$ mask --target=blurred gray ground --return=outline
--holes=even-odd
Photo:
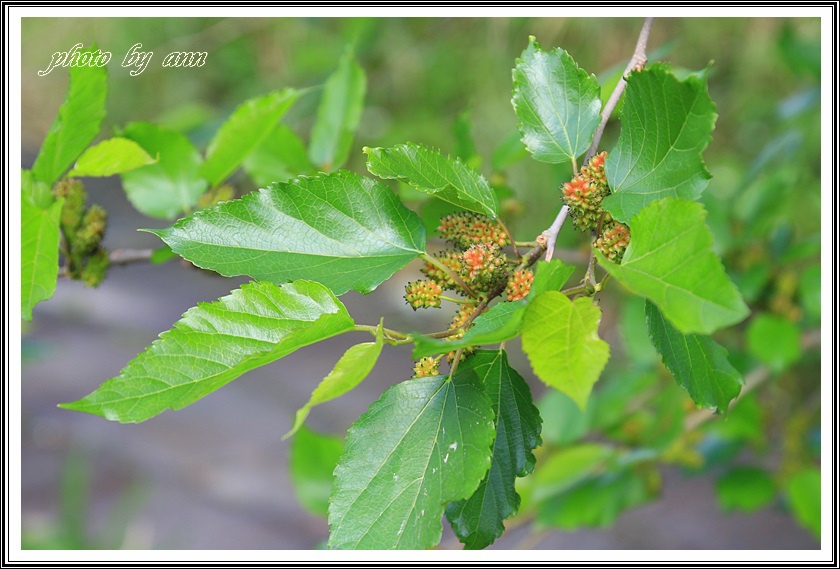
[[[297,410],[347,347],[368,338],[356,332],[305,348],[276,363],[251,372],[184,410],[167,412],[140,425],[120,425],[93,416],[57,409],[56,405],[86,395],[119,370],[198,301],[212,301],[245,282],[203,273],[174,261],[162,266],[141,265],[115,268],[97,291],[63,279],[54,298],[38,306],[23,343],[26,354],[35,354],[22,365],[22,520],[25,530],[48,526],[59,514],[59,479],[70,450],[79,450],[88,458],[91,534],[101,533],[119,497],[132,488],[144,488],[147,496],[134,513],[124,546],[133,549],[312,549],[327,539],[327,522],[304,512],[294,497],[287,467],[289,443],[281,441]],[[613,528],[601,531],[553,532],[538,540],[524,527],[507,532],[493,548],[590,549],[815,549],[819,545],[783,512],[768,508],[753,515],[721,513],[716,504],[712,482],[709,477],[690,477],[665,469],[662,499],[624,514]],[[386,347],[374,370],[362,386],[344,397],[314,409],[308,422],[316,431],[342,433],[388,386],[411,376],[410,349]],[[106,243],[110,249],[156,247],[160,242],[152,235],[134,232],[134,228],[166,225],[138,216],[126,204],[117,185],[106,182],[90,189],[91,202],[104,204],[112,216]],[[357,322],[375,324],[383,314],[390,328],[407,329],[418,325],[402,298],[404,282],[417,277],[411,272],[365,297],[351,292],[342,298]],[[529,380],[536,396],[543,391],[520,354],[511,355],[514,365]],[[454,549],[459,546],[447,527],[441,546]]]

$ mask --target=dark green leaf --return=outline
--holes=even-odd
[[[309,400],[302,408],[297,411],[292,429],[283,438],[285,439],[296,433],[304,423],[312,407],[336,398],[352,390],[362,382],[374,367],[381,351],[383,343],[382,327],[379,326],[375,342],[364,343],[353,346],[346,351],[331,371],[314,390]]]
[[[105,102],[107,91],[107,72],[105,67],[89,66],[70,66],[70,81],[67,96],[49,130],[32,168],[37,179],[51,186],[79,156],[99,132],[100,125],[105,115]],[[78,53],[94,52],[92,49],[82,49]]]
[[[50,298],[55,292],[59,263],[59,255],[58,251],[61,237],[59,225],[63,200],[56,201],[46,209],[42,209],[32,204],[27,197],[23,196],[21,202],[21,301],[22,319],[32,320],[32,310],[37,303]]]
[[[290,473],[292,483],[297,499],[306,510],[318,516],[326,517],[328,513],[329,499],[333,478],[333,472],[339,460],[343,447],[343,440],[337,437],[321,434],[302,426],[290,444]]]
[[[702,158],[702,153],[709,143],[717,116],[714,104],[708,95],[705,74],[688,76],[684,81],[678,80],[664,64],[654,64],[642,71],[631,73],[625,95],[625,101],[621,116],[622,127],[617,144],[607,157],[605,167],[607,178],[612,194],[603,200],[603,207],[624,224],[651,202],[668,197],[676,197],[692,200],[697,198],[707,186],[710,177]]]
[[[788,483],[787,490],[789,500],[794,516],[801,525],[808,529],[818,541],[821,537],[821,474],[818,468],[805,468],[792,476]]]
[[[820,308],[821,304],[821,269],[820,265],[811,265],[802,272],[799,288],[799,297],[806,316],[815,321],[819,321],[821,312]]]
[[[670,198],[651,203],[630,221],[631,239],[620,266],[607,261],[599,251],[595,251],[601,266],[631,291],[652,300],[675,327],[683,333],[710,334],[719,328],[735,324],[750,314],[737,289],[728,278],[721,262],[712,249],[712,236],[704,222],[705,212],[701,204]]]
[[[438,544],[442,534],[441,519],[446,503],[471,496],[490,467],[491,447],[495,433],[492,406],[479,379],[472,373],[462,373],[453,381],[441,376],[412,379],[389,388],[349,430],[344,452],[336,469],[329,514],[331,531],[329,545],[333,549],[425,549]]]
[[[285,89],[251,99],[241,104],[215,134],[207,149],[206,158],[200,169],[201,176],[209,182],[211,186],[216,186],[228,177],[242,162],[270,133],[280,119],[298,98],[301,92],[291,89]]]
[[[731,512],[736,510],[751,512],[769,505],[777,492],[773,480],[767,471],[754,467],[734,467],[716,480],[716,493],[718,502],[723,512]]]
[[[200,267],[213,270],[225,276],[248,275],[256,279],[282,283],[290,280],[307,279],[321,282],[339,295],[351,289],[368,293],[425,250],[425,231],[419,218],[400,203],[396,195],[381,183],[344,171],[297,178],[287,183],[275,183],[266,189],[195,213],[165,230],[149,230],[158,235],[178,254]]]
[[[535,160],[552,163],[563,163],[573,160],[585,152],[591,143],[594,132],[601,120],[600,88],[596,77],[579,68],[573,58],[560,48],[546,52],[531,37],[528,46],[517,61],[513,74],[513,106],[518,119],[523,142]]]
[[[157,218],[170,219],[192,211],[209,184],[198,174],[202,161],[201,156],[186,136],[173,130],[149,123],[135,122],[126,126],[122,134],[140,145],[150,154],[158,158],[157,163],[124,173],[121,177],[128,199],[137,210],[146,215]]]
[[[310,162],[323,170],[330,171],[341,167],[347,159],[352,141],[363,110],[366,82],[364,71],[353,58],[349,50],[342,58],[336,71],[327,79],[319,106],[315,123],[313,127],[309,150]]]
[[[135,142],[126,138],[115,137],[101,142],[86,149],[78,159],[75,166],[66,176],[70,177],[105,177],[130,171],[155,162],[154,158]]]
[[[123,369],[119,376],[107,381],[87,397],[59,407],[89,413],[125,423],[142,422],[168,409],[180,409],[216,390],[250,370],[281,358],[303,347],[349,330],[354,324],[346,309],[331,292],[318,283],[301,281],[279,287],[267,282],[251,282],[212,303],[201,303],[187,311],[177,323]]]
[[[250,176],[259,187],[265,187],[274,182],[286,181],[298,175],[306,175],[312,173],[312,167],[307,156],[307,151],[297,134],[289,127],[281,123],[276,125],[274,129],[259,146],[254,149],[243,162],[243,166]]]
[[[727,351],[709,336],[693,334],[682,334],[671,325],[653,303],[646,301],[645,312],[650,339],[665,364],[674,376],[678,384],[686,390],[697,405],[724,413],[728,410],[730,401],[738,395],[743,385],[741,374],[727,360]]]
[[[800,336],[799,328],[791,321],[776,315],[768,314],[760,314],[750,322],[746,333],[747,345],[750,353],[775,371],[781,371],[793,364],[801,357]]]
[[[522,327],[522,349],[527,354],[536,375],[548,385],[570,396],[584,410],[594,384],[598,379],[609,357],[609,345],[598,337],[597,333],[601,315],[600,309],[587,297],[577,298],[574,302],[558,291],[548,291],[538,296],[528,305]]]
[[[496,219],[498,210],[496,195],[484,177],[464,164],[459,158],[446,157],[437,151],[412,143],[408,143],[389,148],[363,148],[368,157],[367,167],[369,171],[380,178],[401,180],[420,190],[464,209],[481,213]]]
[[[460,370],[473,370],[484,383],[485,390],[492,403],[495,414],[496,435],[490,469],[476,491],[468,499],[448,504],[446,514],[456,534],[467,549],[482,549],[493,543],[505,530],[503,521],[517,512],[520,500],[514,488],[515,479],[532,473],[536,460],[532,452],[540,443],[541,418],[533,402],[529,386],[524,380],[508,363],[506,354],[503,350],[495,351],[480,350],[462,364]]]

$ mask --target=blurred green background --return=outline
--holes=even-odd
[[[66,68],[38,77],[55,51],[67,51],[78,41],[110,52],[107,131],[137,120],[165,123],[186,133],[203,149],[216,129],[241,101],[283,87],[314,87],[283,119],[306,141],[316,113],[320,87],[348,46],[367,74],[366,104],[347,168],[364,173],[362,146],[387,146],[411,140],[462,155],[468,129],[480,160],[470,162],[491,180],[510,188],[507,215],[517,238],[529,241],[551,222],[559,207],[558,186],[571,177],[568,167],[534,162],[517,145],[516,121],[511,106],[511,68],[532,34],[544,48],[564,47],[586,71],[596,74],[604,85],[613,86],[634,48],[642,18],[600,19],[529,18],[25,18],[22,27],[22,138],[24,167],[29,167],[66,93]],[[719,116],[705,159],[713,179],[703,198],[719,251],[755,314],[782,320],[796,328],[795,342],[820,323],[820,21],[815,18],[662,18],[655,21],[648,47],[649,58],[670,62],[678,71],[699,70],[711,65],[709,88]],[[778,334],[761,326],[745,324],[722,335],[737,366],[746,372],[759,364],[773,365],[778,393],[763,404],[787,417],[800,402],[812,405],[800,431],[807,434],[819,421],[819,358],[798,356],[778,363],[771,360],[780,350],[753,348]],[[165,69],[159,64],[170,51],[207,51],[207,63],[203,68]],[[146,71],[133,78],[120,63],[133,44],[155,53]],[[120,240],[111,247],[131,247],[150,243],[132,230],[160,222],[131,219],[135,226],[116,230]],[[568,228],[561,233],[560,246],[570,250],[586,245],[582,236]],[[108,199],[116,201],[108,208],[128,207],[114,179]],[[613,120],[601,144],[608,149],[617,137],[619,124]],[[232,180],[241,194],[256,188],[242,173]],[[614,327],[622,316],[606,309],[602,328]],[[58,510],[58,497],[47,506],[33,502],[32,511]],[[50,478],[57,486],[62,466],[52,462]],[[786,422],[766,423],[783,438]],[[752,547],[779,544],[772,535]],[[25,408],[24,413],[36,418],[40,410]],[[814,546],[803,533],[800,547]],[[200,547],[202,542],[186,543],[174,547]],[[625,357],[634,357],[632,345],[627,347]],[[98,430],[113,427],[99,420]],[[277,439],[287,425],[277,425]],[[744,339],[751,325],[753,340]],[[668,541],[651,547],[674,546]],[[806,462],[814,456],[803,451]]]

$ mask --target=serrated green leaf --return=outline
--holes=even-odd
[[[368,155],[367,168],[371,173],[381,178],[402,180],[415,188],[464,209],[484,214],[496,219],[498,212],[498,203],[494,192],[484,177],[464,164],[459,158],[444,157],[440,152],[412,143],[407,143],[389,148],[364,148],[363,152]]]
[[[655,348],[679,385],[685,389],[698,406],[726,413],[730,403],[740,392],[743,382],[741,375],[730,363],[727,358],[727,351],[709,336],[694,334],[682,334],[668,322],[657,307],[648,300],[645,305],[645,312],[649,337]]]
[[[720,507],[724,512],[740,511],[751,512],[769,505],[776,493],[775,483],[767,471],[756,467],[734,467],[716,480],[715,487],[717,500]]]
[[[526,300],[522,300],[514,302],[505,302],[496,304],[476,319],[472,327],[460,339],[452,340],[430,338],[421,334],[413,335],[415,346],[412,356],[415,359],[467,347],[499,343],[511,339],[519,334],[523,317],[525,312]]]
[[[735,324],[750,314],[737,289],[729,279],[720,260],[713,251],[712,244],[713,239],[704,221],[706,213],[701,204],[672,198],[650,203],[630,221],[631,240],[620,265],[608,262],[598,250],[594,251],[600,264],[629,290],[653,301],[673,325],[683,333],[710,334],[719,328]]]
[[[375,342],[364,343],[353,346],[345,352],[328,375],[321,382],[312,393],[308,402],[297,411],[292,429],[282,438],[285,439],[295,434],[304,423],[312,407],[339,397],[355,388],[363,381],[374,367],[381,352],[383,341],[382,325],[379,326]]]
[[[576,267],[567,264],[558,259],[554,259],[548,262],[542,260],[538,261],[535,271],[534,281],[527,299],[533,299],[542,293],[548,291],[559,291],[565,284],[574,272]]]
[[[208,187],[207,181],[200,177],[199,172],[203,159],[187,137],[180,133],[151,123],[135,122],[126,126],[122,135],[136,142],[150,154],[159,158],[156,163],[124,173],[121,177],[126,194],[129,200],[138,211],[151,217],[170,219],[189,212],[196,206],[200,197]]]
[[[32,170],[38,180],[52,186],[79,156],[99,132],[100,125],[105,115],[105,101],[107,93],[107,72],[105,67],[91,66],[71,66],[69,70],[70,80],[67,95],[45,138],[44,142],[33,165]],[[93,49],[81,49],[77,53],[93,52]]]
[[[336,173],[297,178],[286,183],[276,183],[263,190],[195,213],[179,221],[172,228],[149,231],[159,236],[178,254],[200,267],[213,270],[225,276],[248,275],[256,279],[281,283],[291,280],[307,279],[321,282],[338,295],[352,289],[366,294],[425,250],[425,230],[418,216],[403,206],[396,195],[382,184],[346,171]]]
[[[801,357],[800,336],[799,328],[790,320],[771,314],[759,314],[749,324],[746,334],[747,345],[750,353],[775,371],[781,371],[794,363]]]
[[[59,199],[44,210],[34,205],[25,195],[21,201],[21,301],[22,319],[32,320],[32,310],[38,302],[51,298],[55,291],[59,265],[60,219],[63,199]]]
[[[496,434],[490,468],[478,488],[468,499],[450,503],[446,510],[446,515],[460,541],[465,544],[465,549],[482,549],[493,543],[506,530],[503,521],[517,512],[520,500],[514,486],[516,478],[526,476],[533,471],[536,459],[532,452],[540,443],[541,418],[533,402],[529,385],[508,363],[507,356],[503,350],[495,351],[480,350],[462,364],[460,370],[473,370],[484,383],[485,391],[492,404],[495,415]]]
[[[215,134],[207,149],[205,162],[200,167],[200,175],[209,182],[211,187],[216,186],[233,173],[242,162],[270,133],[280,119],[298,98],[301,92],[293,89],[285,89],[248,100],[241,104]]]
[[[31,204],[40,209],[47,209],[50,205],[54,203],[54,196],[49,185],[43,182],[39,181],[31,170],[21,169],[21,176],[22,199],[28,200]]]
[[[517,61],[513,73],[513,104],[523,142],[535,160],[551,163],[563,163],[574,159],[584,153],[591,143],[594,132],[601,120],[600,87],[596,77],[580,69],[572,57],[560,48],[546,52],[531,37],[529,44]]]
[[[308,511],[318,516],[326,517],[328,513],[329,499],[333,478],[333,472],[338,462],[343,449],[343,440],[337,437],[314,432],[303,425],[291,442],[289,455],[290,465],[289,471],[294,492],[301,505]]]
[[[692,75],[680,82],[664,64],[653,64],[641,72],[634,72],[629,76],[621,118],[621,130],[617,144],[606,158],[605,171],[612,194],[603,200],[602,206],[624,224],[651,202],[668,197],[676,197],[692,200],[700,196],[711,178],[702,159],[702,153],[709,144],[717,116],[714,104],[709,97],[705,76]]]
[[[117,377],[107,381],[91,394],[75,402],[60,404],[62,408],[90,413],[124,423],[142,422],[168,409],[180,409],[211,393],[250,370],[281,358],[304,346],[323,340],[349,330],[354,324],[346,309],[330,291],[318,283],[300,281],[280,286],[265,282],[251,282],[212,303],[201,303],[187,311],[175,325],[126,366]]]
[[[585,409],[592,387],[599,377],[609,357],[609,345],[598,337],[597,331],[601,315],[600,309],[587,297],[581,297],[573,301],[558,291],[548,291],[535,298],[528,306],[522,325],[522,348],[528,357],[535,373],[546,384],[566,394],[574,400],[581,409]]]
[[[296,133],[289,127],[281,123],[276,126],[260,145],[255,148],[243,162],[243,166],[249,175],[259,187],[265,187],[274,182],[286,181],[296,176],[312,174],[313,170],[308,158],[306,148]]]
[[[491,447],[495,433],[491,403],[475,373],[462,373],[452,381],[443,376],[417,378],[390,387],[348,431],[344,452],[336,469],[329,514],[330,532],[329,547],[333,549],[425,549],[438,544],[442,534],[441,517],[447,503],[469,497],[476,489],[490,466]]]
[[[126,138],[115,137],[101,142],[86,149],[78,159],[74,167],[66,176],[71,177],[106,177],[127,172],[146,165],[154,163],[156,159],[151,156],[139,145],[135,142]]]
[[[799,523],[810,531],[818,541],[821,537],[821,473],[819,469],[810,467],[802,470],[793,475],[787,484],[787,492],[793,514]]]
[[[354,134],[362,113],[366,88],[366,79],[364,71],[352,57],[352,53],[348,51],[342,58],[336,71],[327,79],[320,102],[315,122],[313,126],[309,149],[309,156],[311,163],[326,171],[331,171],[341,167],[348,158]]]

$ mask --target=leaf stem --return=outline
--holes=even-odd
[[[645,18],[634,52],[621,78],[609,98],[602,111],[602,119],[594,134],[592,143],[589,148],[583,160],[584,164],[588,163],[591,158],[595,155],[606,126],[626,87],[627,83],[625,78],[632,70],[643,68],[647,61],[646,48],[654,18]]]
[[[507,235],[512,247],[514,255],[518,258],[522,257],[521,256],[518,250],[517,246],[517,242],[515,241],[513,236],[509,229],[506,225],[501,218],[496,218],[496,220],[502,228]]]

